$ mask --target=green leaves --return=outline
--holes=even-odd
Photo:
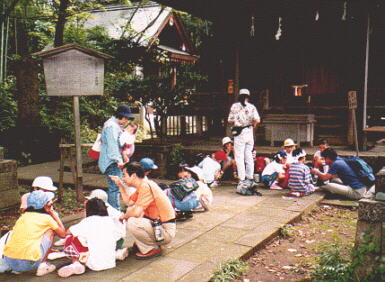
[[[232,259],[222,264],[220,264],[219,269],[214,272],[212,277],[210,281],[213,282],[224,282],[231,281],[247,272],[248,268],[248,264],[245,262],[239,259]]]

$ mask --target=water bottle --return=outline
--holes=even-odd
[[[158,220],[155,221],[154,220],[152,224],[154,229],[155,240],[156,242],[160,242],[164,241],[164,239],[163,232],[161,226],[161,222]]]

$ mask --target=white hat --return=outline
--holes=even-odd
[[[57,187],[53,185],[53,182],[51,178],[47,176],[39,176],[35,178],[32,184],[32,187],[36,187],[49,191],[56,191],[57,189]]]
[[[293,157],[298,160],[299,158],[307,156],[306,155],[306,154],[305,150],[301,149],[303,150],[297,155]]]
[[[185,170],[189,171],[195,174],[196,174],[199,179],[202,179],[202,173],[203,173],[201,168],[197,166],[193,166],[195,167],[186,167]]]
[[[243,95],[241,94],[246,95],[250,95],[250,91],[248,89],[242,88],[244,89],[240,89],[239,94],[239,95]]]
[[[289,146],[293,146],[298,145],[294,143],[293,139],[287,138],[289,139],[284,140],[283,146],[285,147]]]
[[[228,143],[232,143],[232,139],[229,137],[224,137],[222,140],[222,145],[224,145]]]
[[[85,197],[88,199],[97,198],[103,201],[103,202],[107,202],[108,196],[106,192],[104,190],[100,189],[96,189],[92,191],[89,196]]]

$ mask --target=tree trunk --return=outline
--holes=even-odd
[[[41,124],[39,96],[39,84],[38,73],[39,71],[37,62],[29,56],[29,52],[27,34],[24,24],[20,21],[18,23],[18,33],[17,40],[19,48],[19,53],[21,58],[13,63],[12,67],[16,77],[16,97],[18,112],[16,120],[15,145],[17,154],[26,153],[31,153],[31,157],[36,158],[34,157],[40,158],[44,153],[44,145],[40,142],[44,135],[41,130]]]
[[[14,69],[16,77],[16,81],[17,93],[16,97],[18,106],[17,126],[25,128],[28,127],[40,127],[40,116],[39,93],[38,67],[36,61],[29,57],[20,60],[14,63]]]
[[[66,11],[69,3],[69,0],[60,0],[60,4],[58,14],[58,19],[56,23],[55,37],[54,44],[55,47],[59,47],[59,46],[63,45],[64,39],[64,32],[65,24],[67,20],[67,15]]]

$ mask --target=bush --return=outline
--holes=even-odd
[[[14,78],[11,78],[0,84],[0,132],[3,132],[15,126],[16,122],[17,110],[17,105],[12,93],[12,89],[15,83]]]

